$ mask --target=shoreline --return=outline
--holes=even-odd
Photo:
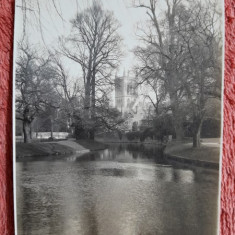
[[[194,148],[193,149],[191,141],[190,143],[181,141],[183,142],[174,142],[174,141],[168,144],[167,143],[164,153],[165,158],[171,162],[177,162],[183,164],[191,165],[215,169],[219,170],[219,165],[220,159],[219,161],[220,153],[220,147],[216,145],[216,143],[211,146],[207,143],[202,142],[202,146],[199,148]]]
[[[179,163],[184,164],[195,166],[202,167],[210,168],[219,170],[219,163],[212,162],[199,160],[195,159],[190,159],[175,155],[165,154],[166,159],[170,162],[175,162]]]
[[[21,143],[16,143],[16,159],[31,158],[43,157],[54,156],[64,156],[74,154],[80,154],[87,153],[92,151],[96,151],[105,149],[107,146],[101,143],[95,141],[79,140],[72,139],[70,140],[65,140],[49,142],[43,142]]]

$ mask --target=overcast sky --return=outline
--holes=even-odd
[[[70,20],[74,18],[77,12],[80,12],[91,5],[92,1],[93,0],[26,0],[28,9],[27,10],[26,35],[30,43],[34,44],[40,48],[46,47],[50,49],[57,46],[58,36],[67,36],[71,29],[71,25]],[[120,23],[121,25],[119,32],[123,39],[125,56],[122,60],[118,74],[122,76],[124,69],[126,73],[134,67],[136,61],[132,51],[140,42],[137,36],[137,25],[146,28],[146,21],[148,18],[146,13],[146,9],[140,8],[133,8],[132,4],[133,0],[100,0],[104,8],[105,9],[113,11],[116,18]],[[16,0],[15,40],[17,41],[22,38],[23,28],[23,24],[22,9],[20,8],[22,5],[22,0]],[[81,78],[81,71],[78,64],[68,59],[64,59],[65,65],[73,79]],[[163,0],[158,0],[158,15],[163,14],[161,12],[166,8],[165,1]],[[39,2],[40,8],[40,13],[38,9],[37,1]],[[80,79],[79,80],[82,84],[84,80]]]
[[[31,43],[40,45],[44,48],[45,44],[48,48],[56,47],[58,37],[64,35],[64,36],[68,35],[71,29],[71,25],[70,20],[74,18],[77,12],[79,12],[90,6],[93,0],[25,0],[28,4],[27,17],[28,21],[26,24],[26,34],[30,42]],[[137,24],[146,27],[145,23],[148,18],[146,13],[146,9],[138,8],[133,8],[132,4],[133,0],[100,0],[104,8],[113,11],[116,18],[121,24],[119,32],[123,39],[124,45],[124,50],[126,54],[120,66],[120,73],[125,69],[126,71],[132,67],[135,62],[132,50],[135,47],[140,43],[137,37]],[[22,4],[22,0],[16,0],[16,15],[15,38],[18,41],[22,36],[23,29],[22,10],[20,7]],[[159,13],[166,8],[165,0],[158,0],[158,9]],[[67,66],[72,68],[71,69],[72,74],[75,66],[72,62],[67,61]],[[37,1],[39,2],[40,8],[40,13],[39,10]],[[38,15],[40,15],[40,25],[39,23],[39,19]]]
[[[55,6],[53,5],[53,1],[39,0],[40,6],[40,25],[37,17],[34,15],[39,15],[37,1],[35,0],[27,0],[29,8],[27,11],[27,19],[31,19],[26,23],[26,34],[31,44],[32,43],[43,47],[46,45],[48,48],[55,47],[59,36],[64,35],[64,36],[68,35],[71,29],[70,20],[74,18],[77,12],[85,9],[91,4],[92,0],[55,0]],[[132,50],[139,42],[136,33],[137,26],[141,22],[145,22],[147,18],[146,10],[132,7],[132,0],[101,0],[104,8],[113,11],[116,18],[120,23],[121,25],[119,32],[123,39],[125,56],[122,61],[120,68],[120,72],[121,74],[125,68],[126,71],[131,68],[134,63],[134,58]],[[22,6],[21,0],[16,0],[16,16],[15,39],[18,40],[22,37],[23,27],[22,9],[18,6]],[[74,62],[67,61],[67,66],[71,68],[71,72],[73,75],[74,66]],[[159,8],[163,1],[160,1]]]

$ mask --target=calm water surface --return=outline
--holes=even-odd
[[[58,235],[74,235],[78,234],[85,235],[162,235],[214,235],[217,231],[218,172],[219,171],[200,168],[180,168],[165,162],[155,150],[138,146],[112,146],[107,150],[86,154],[81,157],[73,156],[58,158],[52,157],[45,159],[17,161],[17,199],[18,235],[45,235],[49,234]]]

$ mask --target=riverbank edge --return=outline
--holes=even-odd
[[[19,159],[30,157],[31,158],[39,157],[56,156],[64,156],[74,154],[80,154],[87,153],[92,151],[96,151],[103,150],[107,148],[107,146],[101,143],[99,143],[95,141],[91,141],[81,140],[83,141],[75,140],[68,140],[73,144],[78,144],[74,147],[72,147],[68,145],[60,143],[60,141],[55,142],[51,142],[29,143],[16,143],[16,158]],[[83,144],[87,146],[85,146],[81,145]],[[85,144],[83,143],[88,142]]]
[[[183,164],[190,165],[188,164],[195,166],[209,168],[219,170],[219,162],[213,162],[205,159],[205,160],[198,159],[194,158],[187,158],[175,153],[174,149],[171,149],[172,146],[176,145],[176,144],[184,149],[183,145],[186,144],[183,142],[179,142],[175,143],[167,144],[164,150],[164,157],[169,161],[177,162]],[[207,147],[206,146],[205,151],[209,151],[211,147]],[[218,152],[218,156],[220,154],[219,150]],[[182,153],[184,153],[183,151],[182,149]]]
[[[169,154],[165,154],[166,159],[172,161],[180,163],[190,165],[188,164],[201,167],[216,169],[219,170],[219,163],[212,162],[199,160],[197,159],[190,159],[175,155]]]
[[[75,150],[72,148],[65,146],[63,146],[57,143],[16,143],[16,158],[19,159],[30,157],[38,157],[57,156],[73,154],[75,153]]]

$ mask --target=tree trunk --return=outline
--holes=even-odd
[[[29,112],[29,108],[27,107],[26,106],[23,112],[23,129],[24,139],[24,143],[30,143],[31,141],[31,124],[33,120],[33,119],[34,118],[30,117]]]
[[[172,102],[172,99],[171,102],[172,110],[173,120],[173,124],[175,131],[176,136],[176,140],[180,140],[179,141],[183,139],[184,135],[183,125],[182,120],[182,115],[179,110],[178,104],[176,102],[174,97]]]
[[[84,105],[84,109],[85,113],[84,113],[86,118],[89,118],[90,114],[89,116],[90,104],[90,87],[87,85],[86,84],[85,91],[85,96]]]
[[[88,131],[90,127],[89,125],[91,124],[89,124],[90,118],[90,108],[91,102],[90,98],[91,90],[90,81],[87,81],[85,85],[85,91],[84,108],[84,119],[83,117],[84,126],[86,134],[86,138],[89,138],[89,131]]]
[[[95,76],[94,73],[92,77],[91,90],[91,120],[92,126],[89,128],[91,128],[89,136],[89,139],[94,140],[95,136],[95,115],[96,117],[95,111],[96,113],[95,108],[96,103],[95,92]]]
[[[33,132],[32,129],[32,121],[30,124],[30,139],[34,138],[33,137],[33,133],[31,132]]]
[[[193,147],[196,148],[197,148],[201,146],[200,137],[201,132],[202,120],[203,122],[202,118],[198,117],[195,117],[193,121]]]
[[[200,139],[200,131],[201,133],[200,129],[195,133],[193,135],[193,147],[196,148],[200,147],[201,146]]]
[[[54,136],[53,138],[54,126],[54,121],[52,116],[51,118],[51,137],[53,140]]]
[[[23,123],[23,129],[24,139],[24,143],[30,143],[31,142],[30,133],[30,122],[28,120],[24,120]]]
[[[38,118],[36,121],[36,140],[38,137]]]
[[[182,140],[184,136],[183,123],[182,124],[183,116],[183,115],[181,111],[179,105],[180,107],[179,102],[176,90],[176,88],[174,80],[176,80],[175,74],[169,73],[168,75],[167,73],[168,80],[167,78],[168,90],[170,99],[171,107],[173,118],[173,124],[175,131],[176,136],[176,140]]]
[[[91,75],[87,75],[87,77],[85,85],[85,91],[84,106],[84,115],[85,119],[89,119],[90,115],[90,105],[91,101],[90,103],[91,86],[90,82],[90,78],[89,76]]]
[[[91,105],[91,118],[94,119],[95,117],[95,105],[96,101],[95,96],[95,78],[93,75],[91,87],[92,89]]]

